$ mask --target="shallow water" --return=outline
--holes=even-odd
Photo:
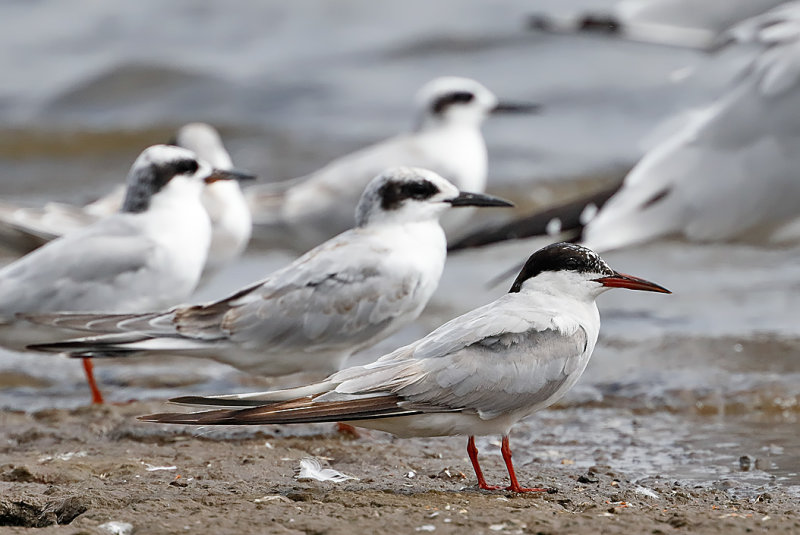
[[[0,50],[15,50],[0,57],[0,71],[7,73],[0,87],[1,196],[31,202],[54,199],[83,202],[119,181],[141,147],[168,138],[174,127],[188,120],[206,120],[219,125],[237,163],[269,180],[287,178],[312,170],[332,157],[410,126],[411,94],[425,81],[442,73],[475,76],[503,97],[541,101],[546,110],[540,117],[499,119],[486,123],[493,186],[525,202],[532,191],[557,198],[561,181],[616,172],[634,163],[649,132],[662,118],[717,95],[746,53],[738,50],[710,58],[691,51],[595,39],[531,34],[521,29],[530,2],[403,2],[402,7],[361,2],[224,2],[78,2],[70,5],[69,24],[64,24],[65,8],[56,2],[9,2],[0,6]],[[756,492],[762,485],[798,490],[800,469],[798,424],[800,381],[800,283],[797,250],[729,244],[711,246],[666,242],[605,255],[612,266],[662,283],[674,291],[672,296],[611,292],[598,300],[603,320],[601,339],[586,374],[557,410],[542,412],[514,432],[521,462],[556,456],[583,465],[608,464],[643,481],[656,476],[706,485],[727,485],[738,492]],[[416,338],[454,316],[499,296],[506,288],[485,288],[486,281],[526,257],[539,243],[510,244],[452,256],[434,301],[417,323],[353,360],[361,363]],[[152,359],[134,366],[100,362],[99,379],[113,401],[253,389],[268,385],[218,364],[184,360],[177,366]],[[0,407],[24,410],[81,405],[87,401],[80,364],[65,359],[4,353],[0,353]],[[197,300],[213,299],[257,279],[290,260],[281,253],[254,251],[198,293]],[[596,448],[576,447],[571,440],[591,434]],[[743,454],[759,459],[748,472],[738,468]],[[687,68],[697,69],[695,76],[673,82]],[[565,3],[549,2],[542,9],[559,9]]]

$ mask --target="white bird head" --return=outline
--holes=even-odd
[[[169,145],[156,145],[146,148],[135,161],[128,175],[126,192],[121,211],[132,213],[146,212],[154,198],[195,198],[199,201],[204,185],[220,180],[245,179],[253,179],[253,175],[241,171],[216,169],[206,162],[200,159],[191,150]]]
[[[218,131],[212,126],[206,123],[195,122],[187,124],[180,128],[170,142],[170,144],[183,147],[192,151],[198,156],[209,163],[214,167],[220,169],[230,169],[234,167],[230,156],[223,144]]]
[[[448,76],[434,79],[423,86],[418,92],[415,100],[418,108],[418,130],[442,124],[478,127],[491,113],[532,113],[538,111],[539,105],[527,103],[500,102],[492,92],[477,81],[468,78]]]
[[[511,293],[532,289],[539,291],[565,293],[580,297],[593,299],[605,291],[614,287],[663,293],[672,293],[664,287],[643,279],[615,271],[595,252],[581,245],[562,242],[549,245],[537,251],[530,256],[510,289]]]
[[[513,206],[513,204],[503,199],[484,194],[461,192],[451,183],[434,172],[424,169],[408,167],[389,168],[371,180],[361,197],[356,210],[356,222],[357,226],[379,223],[403,223],[438,219],[441,214],[450,208],[465,206]]]

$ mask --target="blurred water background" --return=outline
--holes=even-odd
[[[524,30],[527,14],[611,6],[604,0],[493,1],[463,0],[372,2],[365,0],[247,1],[13,1],[0,3],[0,197],[35,204],[51,199],[85,203],[122,181],[132,161],[145,146],[164,141],[185,121],[206,121],[218,126],[237,166],[257,172],[263,181],[286,179],[314,170],[331,158],[411,127],[413,93],[430,78],[449,74],[475,77],[502,98],[539,101],[546,109],[537,117],[489,119],[484,128],[490,155],[489,190],[512,198],[523,208],[552,203],[619,178],[634,164],[661,121],[716,97],[754,51],[740,47],[715,54],[587,36],[548,35]],[[534,459],[567,459],[590,466],[601,461],[642,479],[656,475],[750,492],[776,486],[800,493],[800,407],[800,270],[797,250],[738,244],[701,245],[664,241],[603,256],[617,269],[656,281],[675,291],[672,297],[613,291],[598,300],[604,322],[599,345],[583,379],[558,409],[540,413],[514,432],[520,466]],[[437,295],[419,322],[353,360],[362,362],[422,335],[455,315],[493,299],[507,288],[486,288],[486,281],[532,252],[541,242],[508,244],[451,256]],[[100,362],[98,376],[110,399],[164,398],[181,393],[211,393],[251,389],[275,382],[254,380],[222,365],[190,360],[163,362],[153,358],[133,365]],[[79,363],[60,358],[0,352],[0,407],[27,410],[81,405],[89,401]],[[212,299],[258,279],[290,260],[287,254],[256,249],[199,291],[196,300]],[[748,455],[759,460],[745,472],[738,458]]]

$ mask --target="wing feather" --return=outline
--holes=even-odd
[[[391,417],[413,414],[417,411],[405,409],[399,405],[400,397],[393,395],[387,395],[340,401],[315,402],[315,396],[300,398],[282,403],[237,410],[216,410],[191,413],[167,413],[144,416],[139,419],[149,422],[212,425],[247,425],[333,422]]]

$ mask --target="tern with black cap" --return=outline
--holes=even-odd
[[[347,368],[318,383],[288,390],[206,397],[185,397],[171,400],[178,403],[228,407],[204,412],[156,414],[140,418],[148,422],[208,425],[277,424],[344,421],[356,426],[386,431],[401,437],[468,435],[467,449],[481,489],[492,490],[501,488],[487,484],[479,464],[474,439],[476,435],[502,435],[502,454],[511,480],[507,490],[518,492],[547,490],[522,487],[515,476],[508,437],[514,423],[556,402],[577,382],[588,363],[599,334],[600,320],[595,299],[607,289],[617,287],[664,293],[670,292],[657,284],[612,270],[595,252],[578,245],[557,242],[532,254],[507,294],[493,302],[453,319],[419,340],[366,365]]]

